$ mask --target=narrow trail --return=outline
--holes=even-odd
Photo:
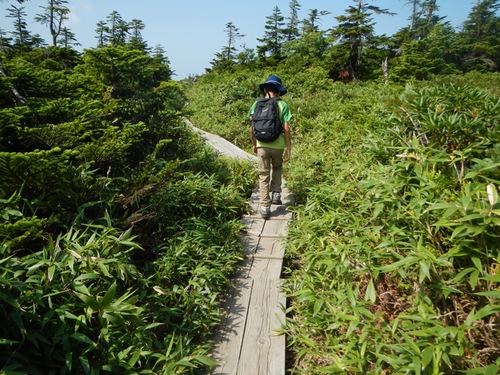
[[[285,318],[284,308],[286,304],[286,299],[280,288],[284,251],[283,240],[286,236],[288,223],[293,215],[286,209],[293,204],[292,194],[283,186],[282,197],[283,205],[273,205],[270,218],[264,221],[259,213],[259,189],[255,188],[248,202],[252,212],[242,218],[245,229],[241,239],[244,250],[244,260],[240,262],[239,269],[233,276],[231,282],[233,286],[227,293],[224,309],[224,320],[215,335],[215,349],[211,355],[219,363],[211,375],[285,375],[285,336],[278,333]],[[256,157],[240,149],[224,139],[196,128],[189,121],[185,122],[199,133],[206,142],[223,155],[257,161]]]

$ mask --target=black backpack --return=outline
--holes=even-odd
[[[262,98],[257,101],[252,116],[252,128],[254,136],[256,139],[262,142],[271,142],[277,139],[283,131],[282,125],[280,120],[279,107],[277,102],[280,98]]]

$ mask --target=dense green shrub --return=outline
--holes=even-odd
[[[186,101],[180,84],[169,80],[170,71],[167,65],[143,51],[124,46],[85,51],[81,60],[55,48],[45,55],[35,52],[8,60],[1,54],[2,70],[7,75],[0,80],[0,240],[0,317],[4,324],[0,332],[0,370],[6,373],[55,374],[195,373],[214,366],[214,362],[206,356],[210,348],[208,337],[221,318],[218,309],[220,294],[225,292],[229,276],[241,256],[238,219],[246,209],[245,199],[255,184],[254,167],[249,163],[221,158],[183,123],[183,111]],[[75,63],[63,67],[61,61],[73,57]]]
[[[295,361],[290,367],[295,374],[378,374],[385,373],[448,374],[461,372],[469,374],[492,374],[498,372],[500,348],[496,340],[500,306],[499,300],[498,203],[498,148],[499,100],[494,88],[495,76],[474,75],[437,77],[434,82],[412,82],[404,87],[367,83],[345,85],[329,81],[325,72],[310,69],[291,75],[283,74],[282,78],[289,91],[285,99],[292,109],[292,159],[285,167],[287,184],[295,194],[297,203],[286,243],[287,280],[284,287],[289,297],[287,321],[284,328]],[[225,129],[198,113],[194,117],[205,129],[228,134],[237,129],[237,141],[249,147],[248,135],[240,129],[250,105],[258,94],[246,100],[239,113],[234,114],[235,107],[227,107]],[[205,77],[188,90],[190,105],[197,109],[201,101],[207,114],[222,107],[216,99],[210,104],[203,92],[205,78],[213,91],[230,83],[237,89],[240,81],[230,74]],[[267,72],[253,72],[264,80]]]

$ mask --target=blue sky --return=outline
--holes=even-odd
[[[194,74],[203,74],[214,58],[214,53],[219,52],[227,42],[224,26],[231,21],[245,37],[239,40],[238,44],[253,48],[259,43],[256,39],[264,36],[266,17],[271,15],[274,7],[278,6],[285,17],[289,15],[289,0],[136,0],[69,0],[70,18],[65,24],[75,35],[82,48],[96,47],[95,31],[97,22],[104,20],[114,10],[120,13],[124,20],[140,19],[145,23],[146,27],[141,34],[150,47],[162,45],[176,74],[175,79],[181,79]],[[376,34],[391,34],[408,24],[410,9],[406,4],[407,0],[372,0],[371,4],[398,14],[394,16],[374,16]],[[321,18],[321,28],[326,29],[336,26],[337,22],[334,17],[343,14],[347,7],[355,3],[351,0],[298,0],[302,7],[299,11],[299,19],[305,19],[311,9],[325,10],[332,13]],[[438,14],[446,17],[453,27],[459,27],[469,14],[477,0],[437,0],[440,7]],[[46,0],[30,0],[23,5],[27,14],[28,27],[31,32],[41,34],[44,39],[50,41],[50,34],[47,27],[34,23],[32,18],[41,11],[40,6],[46,5]],[[3,16],[10,4],[20,5],[13,0],[4,0],[0,5],[0,27],[8,31],[12,30],[12,20]]]

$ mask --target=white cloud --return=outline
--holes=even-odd
[[[94,14],[96,10],[91,0],[74,0],[67,6],[70,10],[69,18],[67,22],[66,21],[66,26],[70,28],[80,25],[81,21],[89,15]]]

